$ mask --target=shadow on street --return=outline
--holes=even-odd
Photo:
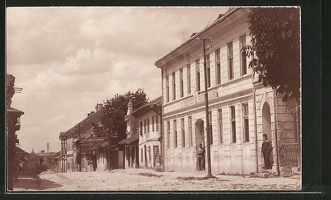
[[[62,185],[55,183],[55,182],[44,179],[28,178],[18,178],[18,181],[15,181],[14,186],[14,191],[34,190],[50,190],[50,189],[62,187]]]

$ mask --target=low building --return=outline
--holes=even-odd
[[[95,166],[95,161],[89,153],[93,153],[85,150],[90,148],[99,142],[104,140],[104,138],[97,137],[94,131],[94,126],[101,124],[101,118],[104,113],[102,104],[96,104],[95,111],[91,111],[91,113],[88,113],[85,119],[84,119],[74,126],[67,131],[60,133],[61,146],[62,146],[61,150],[62,154],[61,160],[62,164],[62,172],[78,171],[86,170],[89,162],[93,162]]]
[[[162,126],[161,128],[162,112],[162,97],[158,97],[137,109],[133,111],[132,115],[139,124],[139,164],[138,164],[140,168],[157,168],[161,163],[161,134]]]
[[[127,125],[127,129],[126,132],[127,138],[119,142],[119,146],[124,146],[124,168],[138,168],[139,166],[139,142],[138,144],[139,138],[139,123],[137,119],[132,115],[133,111],[133,107],[131,99],[128,104],[128,111],[126,117],[125,115],[125,120]]]

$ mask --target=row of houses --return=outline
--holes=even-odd
[[[156,167],[156,163],[160,164],[160,160],[156,161],[157,156],[160,156],[160,140],[161,110],[161,97],[160,97],[133,111],[131,100],[128,105],[128,112],[125,118],[127,125],[127,130],[126,132],[127,138],[119,142],[117,147],[110,147],[108,150],[108,141],[106,137],[97,136],[93,124],[101,125],[101,118],[104,114],[104,110],[101,103],[96,105],[96,110],[88,114],[86,118],[70,129],[66,132],[61,132],[59,138],[61,141],[61,153],[57,164],[59,171],[63,172],[82,171],[103,171],[109,169],[127,168],[130,167],[134,168],[143,167]]]
[[[264,133],[272,142],[273,149],[272,153],[273,161],[272,171],[277,173],[284,172],[290,168],[300,169],[300,123],[299,100],[292,99],[286,102],[282,102],[282,95],[276,93],[272,88],[263,86],[254,75],[252,69],[247,66],[250,60],[242,50],[251,40],[247,22],[249,8],[233,8],[224,15],[220,15],[213,23],[200,32],[192,35],[190,39],[155,62],[155,66],[161,70],[162,92],[160,97],[135,110],[129,107],[126,118],[127,124],[127,139],[119,142],[119,146],[112,155],[112,168],[140,167],[151,168],[161,168],[166,171],[173,171],[192,172],[197,170],[197,149],[200,144],[206,149],[207,135],[206,130],[210,130],[210,166],[213,174],[223,173],[228,174],[246,174],[262,172],[263,158],[261,150]],[[81,137],[88,137],[90,143],[82,148],[83,162],[79,162],[86,169],[86,163],[92,162],[93,170],[105,170],[107,159],[106,142],[95,141],[89,135],[94,131],[86,123],[97,115],[98,110],[80,123],[86,128],[73,127],[74,131],[68,131],[59,135],[63,145],[64,171],[74,170],[75,150],[71,145]],[[209,110],[206,115],[206,104]],[[207,94],[207,103],[204,95]],[[207,118],[210,123],[206,124]]]

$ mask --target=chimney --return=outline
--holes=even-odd
[[[133,111],[133,107],[132,100],[129,100],[128,107],[127,115],[130,115]]]
[[[47,141],[47,151],[45,152],[49,153],[49,143]]]
[[[97,112],[103,108],[103,104],[97,104],[95,108],[96,112]]]

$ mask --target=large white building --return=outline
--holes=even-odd
[[[163,136],[165,171],[196,171],[196,150],[200,143],[206,145],[206,137],[205,130],[207,125],[211,131],[211,142],[210,146],[211,158],[211,169],[213,174],[223,173],[228,174],[248,174],[262,171],[263,159],[261,155],[262,134],[266,133],[272,141],[274,149],[273,154],[274,160],[273,171],[279,172],[282,167],[287,165],[289,157],[283,150],[285,146],[292,151],[297,151],[299,140],[294,110],[296,106],[294,101],[285,103],[281,101],[281,95],[276,98],[273,90],[265,87],[252,78],[252,70],[248,66],[250,60],[241,50],[245,45],[250,44],[251,39],[247,22],[248,8],[235,8],[222,15],[209,26],[200,32],[195,34],[187,41],[157,61],[155,65],[162,70],[163,120]],[[206,124],[205,101],[205,82],[208,89],[209,115],[209,124]],[[205,81],[204,66],[203,40],[205,43],[206,76],[207,80]],[[297,166],[298,154],[294,155],[292,164]],[[206,159],[206,170],[208,163]]]

